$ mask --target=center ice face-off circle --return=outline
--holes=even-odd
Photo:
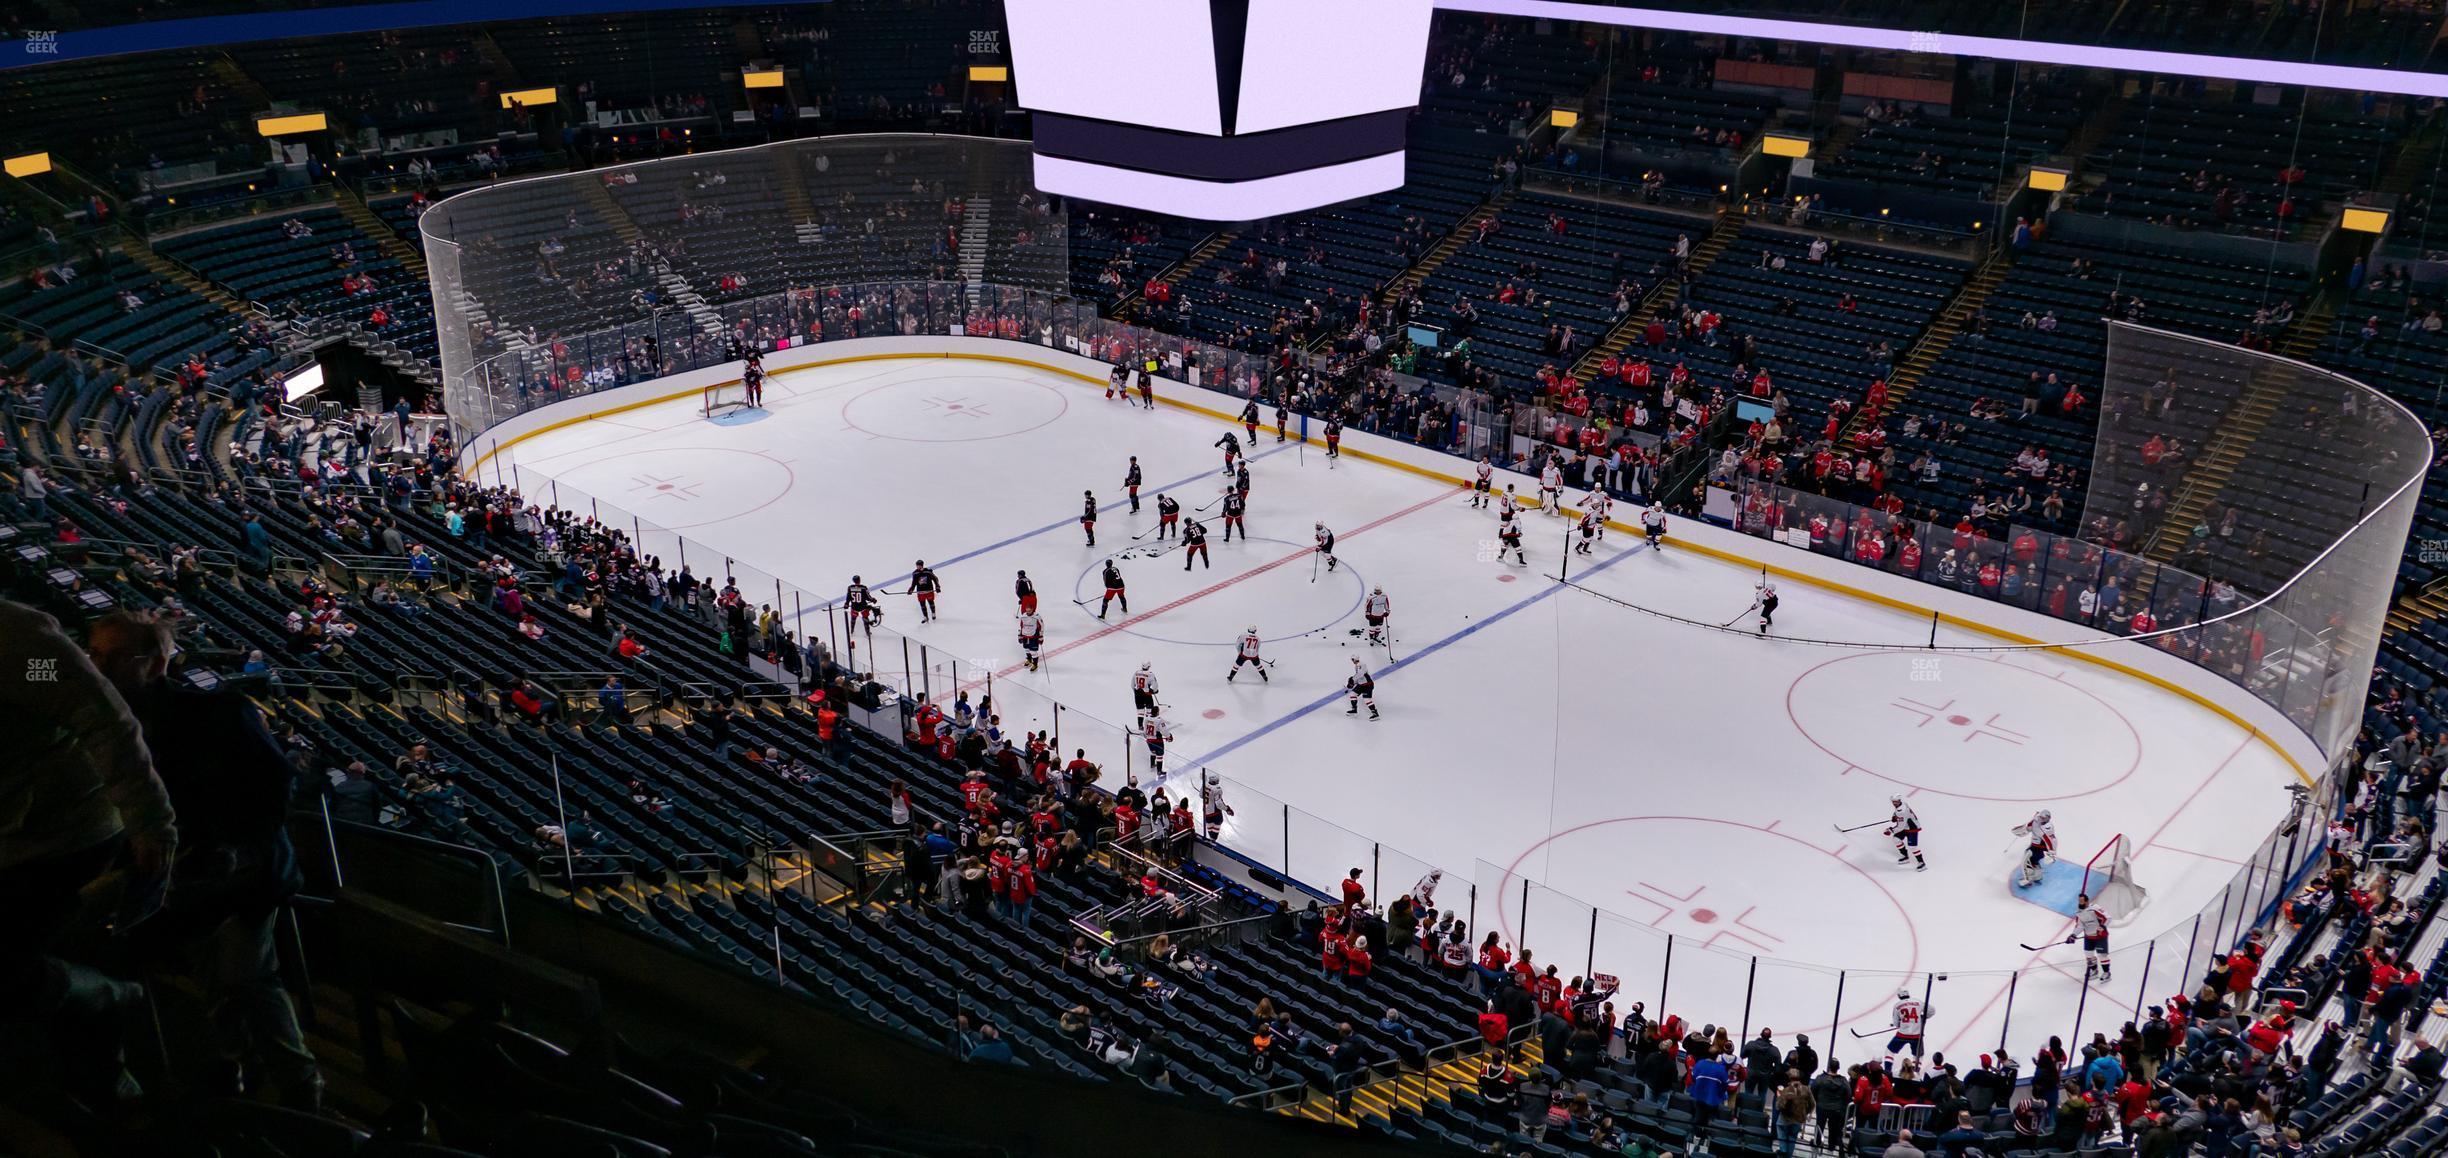
[[[1217,647],[1234,647],[1242,631],[1255,624],[1267,644],[1317,634],[1356,616],[1367,594],[1369,583],[1347,562],[1328,572],[1308,559],[1293,559],[1242,580],[1211,599],[1190,599],[1215,584],[1313,545],[1263,537],[1249,539],[1256,559],[1219,558],[1213,571],[1202,565],[1185,573],[1177,539],[1159,540],[1151,536],[1090,563],[1076,578],[1072,597],[1087,604],[1081,611],[1092,618],[1103,594],[1102,573],[1105,558],[1115,558],[1127,584],[1133,615],[1181,602],[1161,615],[1117,631],[1154,642]],[[1237,552],[1244,540],[1239,536],[1226,545],[1217,531],[1213,523],[1206,543],[1211,556]],[[1117,606],[1105,622],[1118,622],[1125,617]]]
[[[887,382],[861,392],[842,404],[842,419],[848,427],[877,437],[916,442],[972,442],[1020,435],[1057,421],[1068,408],[1068,398],[1050,383],[1024,376],[1006,376],[987,371],[958,374],[939,373]]]
[[[1998,801],[2048,801],[2088,795],[2114,786],[2132,775],[2142,759],[2142,742],[2134,726],[2116,707],[2068,681],[1988,656],[1918,651],[1886,651],[1843,656],[1808,669],[1790,685],[1786,702],[1792,723],[1812,744],[1847,766],[1905,786],[1970,799]]]

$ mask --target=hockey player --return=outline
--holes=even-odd
[[[1222,499],[1222,512],[1225,542],[1231,541],[1233,533],[1237,528],[1246,542],[1248,535],[1243,519],[1246,503],[1245,495],[1236,491],[1225,493]]]
[[[1335,535],[1319,520],[1315,525],[1316,552],[1324,557],[1326,569],[1330,574],[1336,569],[1337,561],[1334,553]]]
[[[1160,541],[1171,537],[1177,529],[1181,507],[1179,502],[1166,494],[1158,494],[1157,499],[1157,511],[1159,518],[1157,537]]]
[[[1040,653],[1043,643],[1044,631],[1042,618],[1032,610],[1024,610],[1017,618],[1018,643],[1022,650],[1026,669],[1033,672],[1039,670],[1042,661]]]
[[[1603,519],[1595,507],[1584,509],[1578,521],[1579,538],[1574,548],[1575,553],[1584,556],[1592,554],[1592,547],[1603,525]]]
[[[1643,511],[1640,517],[1645,537],[1650,547],[1654,549],[1662,548],[1667,538],[1667,517],[1662,505],[1653,501],[1651,505]]]
[[[1223,473],[1228,476],[1233,475],[1241,453],[1240,439],[1232,431],[1227,431],[1214,445],[1222,448],[1224,453]]]
[[[1233,489],[1245,503],[1251,487],[1251,478],[1248,463],[1243,461],[1235,474]]]
[[[1260,419],[1259,401],[1253,396],[1245,404],[1240,416],[1241,421],[1245,429],[1245,437],[1249,444],[1254,445],[1258,442],[1258,431]]]
[[[1475,467],[1475,476],[1471,506],[1475,509],[1485,509],[1490,501],[1492,488],[1493,464],[1488,455],[1482,454]]]
[[[1338,416],[1329,416],[1324,427],[1324,439],[1326,447],[1326,456],[1330,461],[1339,458],[1339,443],[1342,431],[1342,424]]]
[[[1128,379],[1130,371],[1126,364],[1116,364],[1109,375],[1105,396],[1108,401],[1120,397],[1127,402],[1129,389]]]
[[[1892,1070],[1896,1057],[1908,1050],[1917,1059],[1923,1057],[1923,1040],[1930,1008],[1905,989],[1898,989],[1896,1003],[1891,1012],[1892,1035],[1887,1047],[1886,1067]]]
[[[1226,801],[1222,781],[1217,773],[1208,770],[1202,778],[1201,787],[1201,808],[1205,834],[1210,841],[1219,840],[1224,818],[1235,813]]]
[[[1891,798],[1892,813],[1890,822],[1884,832],[1894,840],[1898,864],[1913,863],[1918,871],[1926,871],[1927,864],[1918,846],[1921,829],[1916,813],[1900,794]]]
[[[842,602],[852,627],[862,626],[872,632],[873,627],[882,620],[882,607],[859,575],[855,575],[845,590]]]
[[[1118,602],[1126,615],[1128,610],[1124,581],[1115,561],[1109,558],[1104,563],[1102,576],[1104,589],[1097,616],[1101,619],[1105,618],[1109,607]]]
[[[1371,644],[1383,644],[1386,640],[1386,623],[1390,613],[1390,601],[1380,587],[1373,587],[1363,603],[1364,618],[1367,625],[1366,641]]]
[[[1092,491],[1084,491],[1084,502],[1081,523],[1086,539],[1086,545],[1092,547],[1096,545],[1094,530],[1098,512],[1098,504]]]
[[[1356,715],[1364,702],[1372,720],[1379,718],[1379,712],[1373,698],[1374,688],[1373,677],[1359,657],[1352,657],[1352,670],[1347,679],[1347,714]]]
[[[1507,483],[1502,493],[1497,496],[1497,508],[1501,518],[1512,516],[1520,511],[1520,503],[1513,484]]]
[[[1501,514],[1498,532],[1499,549],[1497,554],[1499,562],[1507,551],[1514,554],[1518,563],[1526,566],[1526,554],[1522,546],[1522,533],[1519,521],[1508,511]]]
[[[762,408],[762,388],[765,378],[760,352],[751,349],[745,356],[741,380],[748,406]]]
[[[1602,486],[1593,485],[1582,503],[1586,512],[1595,512],[1597,518],[1596,537],[1603,542],[1605,536],[1607,520],[1610,518],[1613,498]]]
[[[2104,911],[2094,906],[2089,894],[2078,894],[2074,916],[2076,932],[2065,939],[2068,945],[2080,939],[2085,957],[2085,981],[2091,981],[2096,974],[2097,980],[2104,982],[2112,979],[2109,955],[2109,922]]]
[[[909,581],[909,592],[915,596],[923,623],[935,620],[935,602],[941,588],[939,576],[921,560],[916,560]]]
[[[1153,388],[1157,366],[1152,357],[1142,367],[1138,375],[1138,386],[1142,408],[1152,411],[1155,407]]]
[[[1773,624],[1773,615],[1779,603],[1778,595],[1772,583],[1762,583],[1758,588],[1755,597],[1758,611],[1757,634],[1763,637]]]
[[[1142,720],[1158,710],[1157,702],[1158,682],[1150,662],[1143,662],[1132,676],[1131,690],[1136,716]]]
[[[2027,837],[2027,846],[2017,883],[2018,887],[2029,887],[2041,882],[2045,865],[2054,856],[2055,838],[2051,813],[2045,809],[2035,813],[2030,820],[2012,830],[2015,834]]]
[[[1561,516],[1562,473],[1556,459],[1550,456],[1541,469],[1539,479],[1540,500],[1543,506],[1551,516]]]
[[[1182,544],[1185,557],[1184,570],[1191,571],[1193,560],[1212,568],[1206,541],[1206,530],[1203,524],[1194,517],[1187,520],[1182,527]]]
[[[1253,624],[1240,637],[1237,643],[1235,663],[1226,676],[1228,683],[1233,681],[1242,665],[1254,667],[1264,682],[1271,682],[1266,665],[1260,655],[1261,639],[1256,628]]]
[[[1172,737],[1169,723],[1152,708],[1141,720],[1140,725],[1142,738],[1147,750],[1153,774],[1161,778],[1164,771],[1165,746]]]
[[[1141,510],[1139,491],[1143,481],[1143,473],[1138,460],[1134,454],[1130,459],[1123,482],[1129,497],[1131,513],[1136,514]]]
[[[1015,594],[1020,612],[1024,614],[1033,614],[1037,612],[1038,596],[1033,581],[1026,574],[1025,570],[1018,570],[1014,585]]]

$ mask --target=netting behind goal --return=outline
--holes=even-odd
[[[436,204],[420,218],[436,310],[447,407],[462,438],[586,384],[562,377],[606,360],[572,355],[577,342],[616,339],[624,378],[651,377],[655,368],[701,365],[745,341],[773,346],[791,337],[748,306],[790,291],[812,294],[860,283],[938,283],[993,290],[1067,291],[1070,274],[1068,213],[1031,184],[1031,156],[1026,142],[918,134],[877,134],[799,140],[508,182],[464,192]]]
[[[2112,922],[2124,922],[2137,914],[2148,900],[2148,891],[2134,879],[2131,863],[2132,847],[2126,836],[2120,833],[2101,849],[2086,863],[2082,891],[2091,898],[2092,904],[2106,913]]]

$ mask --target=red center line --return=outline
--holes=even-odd
[[[1234,585],[1314,553],[1314,548],[1302,548],[1179,597],[1158,607],[1125,618],[1045,652],[1042,658],[1049,659],[1095,642]],[[1440,491],[1419,502],[1387,514],[1337,537],[1339,543],[1390,523],[1452,497],[1449,492]],[[1004,678],[1022,669],[1023,663],[1015,663],[993,673],[996,678]]]

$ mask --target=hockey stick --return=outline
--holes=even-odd
[[[1858,1039],[1872,1037],[1876,1036],[1876,1031],[1868,1032],[1856,1029],[1848,1030],[1854,1038]]]
[[[1759,609],[1760,603],[1757,599],[1741,613],[1720,624],[1721,628],[1729,628],[1734,623],[1739,621]]]
[[[1850,827],[1832,825],[1837,833],[1849,833],[1889,823],[1888,821],[1878,821]]]
[[[1161,528],[1163,524],[1161,522],[1156,526],[1150,527],[1137,534],[1130,537],[1133,542],[1143,539],[1147,535]]]
[[[2077,938],[2069,935],[2065,940],[2051,944],[2037,945],[2018,943],[2022,949],[2036,952],[2059,945],[2074,943]]]
[[[1317,581],[1318,571],[1318,552],[1313,551],[1313,559],[1312,574],[1309,581],[1313,584]]]
[[[1217,498],[1205,504],[1194,509],[1203,512],[1213,507],[1222,501],[1225,496],[1220,494]]]

